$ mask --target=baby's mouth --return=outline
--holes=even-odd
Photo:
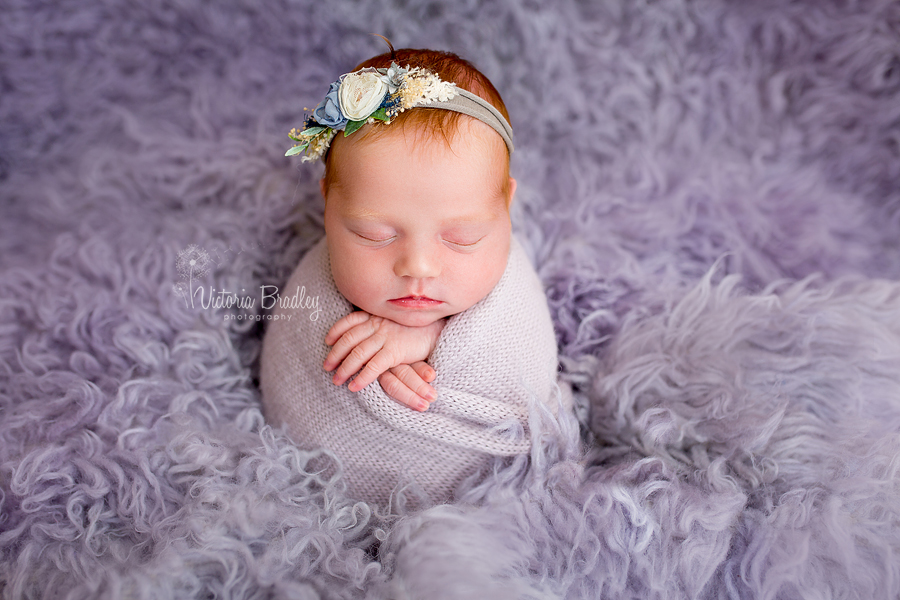
[[[406,297],[391,299],[388,302],[395,306],[403,308],[432,308],[444,303],[442,301],[433,299],[425,296],[416,296],[412,295]]]

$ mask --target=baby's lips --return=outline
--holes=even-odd
[[[425,296],[406,296],[388,300],[389,303],[395,306],[414,308],[424,308],[438,306],[444,303],[441,301]]]

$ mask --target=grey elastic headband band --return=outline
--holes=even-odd
[[[457,93],[450,101],[436,102],[423,106],[423,108],[437,108],[465,114],[481,121],[494,129],[504,140],[511,156],[514,148],[512,128],[502,114],[493,106],[481,97],[461,88],[457,88]]]

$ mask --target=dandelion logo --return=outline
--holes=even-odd
[[[184,299],[186,305],[193,307],[194,287],[194,280],[208,274],[212,265],[212,261],[208,252],[195,244],[191,244],[178,253],[176,260],[176,268],[182,280],[173,285],[173,291]]]
[[[190,281],[194,276],[201,277],[205,275],[209,272],[212,262],[209,255],[206,251],[195,244],[191,244],[179,253],[176,260],[176,266],[182,278]]]

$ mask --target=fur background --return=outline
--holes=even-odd
[[[900,595],[900,93],[900,4],[894,0],[554,0],[338,0],[327,2],[296,0],[0,0],[0,589],[4,598],[837,598],[894,599]],[[322,97],[330,81],[384,47],[370,32],[383,33],[397,46],[448,48],[470,59],[492,79],[509,105],[517,140],[512,169],[519,182],[514,222],[545,283],[557,330],[565,378],[574,385],[584,446],[549,441],[532,452],[531,467],[503,470],[453,504],[412,513],[378,510],[345,497],[341,478],[324,479],[315,468],[328,452],[299,452],[285,435],[264,425],[255,380],[264,321],[224,319],[266,311],[190,307],[179,294],[178,256],[193,243],[211,259],[195,281],[240,294],[283,283],[302,253],[321,235],[320,168],[284,158],[288,130]]]

